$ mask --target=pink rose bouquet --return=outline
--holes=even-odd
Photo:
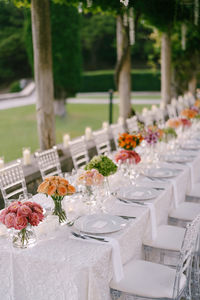
[[[104,177],[103,175],[99,173],[97,169],[92,169],[90,170],[84,171],[79,175],[77,180],[77,184],[81,185],[92,186],[92,185],[97,186],[102,184],[104,179]]]
[[[38,226],[38,224],[42,221],[44,217],[43,212],[43,208],[38,204],[34,202],[30,202],[28,201],[23,203],[17,201],[12,203],[9,207],[1,211],[0,216],[0,222],[4,224],[7,228],[13,228],[20,231],[19,234],[23,246],[28,242],[27,227],[30,223],[31,226]]]
[[[141,157],[140,156],[136,151],[132,150],[128,150],[122,149],[124,150],[120,150],[115,156],[115,161],[118,163],[120,161],[123,163],[127,161],[128,158],[131,163],[131,161],[136,164],[137,164],[141,161]]]
[[[180,118],[183,128],[187,128],[191,127],[192,123],[189,119],[184,118]]]

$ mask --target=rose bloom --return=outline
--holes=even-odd
[[[29,219],[29,223],[33,226],[38,226],[38,225],[40,222],[40,218],[38,214],[34,212],[30,215]]]
[[[14,227],[15,220],[16,216],[15,213],[8,213],[5,217],[5,224],[7,227],[8,228]]]
[[[50,185],[48,188],[47,194],[50,196],[52,196],[56,191],[56,185],[52,184],[54,185]]]
[[[42,182],[39,186],[37,190],[38,193],[43,193],[47,194],[48,189],[49,185],[49,182],[47,181],[43,181],[45,182]]]
[[[33,212],[34,212],[38,213],[43,214],[43,209],[39,204],[35,203],[33,203],[33,207],[32,208]]]
[[[75,187],[71,185],[68,185],[67,190],[68,188],[68,194],[74,194],[76,191]]]
[[[5,217],[8,213],[9,212],[7,208],[3,210],[2,210],[0,214],[0,222],[4,224],[5,224]]]
[[[14,224],[14,228],[17,230],[21,230],[25,228],[26,228],[26,227],[28,223],[27,218],[23,216],[17,216],[15,219]]]
[[[31,208],[25,204],[24,204],[18,208],[17,215],[19,216],[23,216],[28,217],[32,212]]]
[[[9,211],[12,212],[17,212],[18,208],[22,205],[21,202],[17,201],[16,201],[12,203],[11,203],[9,207],[8,208]]]
[[[67,187],[65,185],[61,184],[60,184],[57,189],[58,194],[61,196],[65,196],[67,193]]]

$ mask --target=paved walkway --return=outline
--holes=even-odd
[[[108,93],[78,93],[76,98],[71,98],[67,99],[67,103],[88,104],[107,104],[109,100],[107,99],[109,98]],[[36,100],[36,93],[34,90],[31,95],[23,97],[18,97],[11,99],[6,99],[8,100],[1,99],[0,104],[0,110],[8,109],[11,108],[18,107],[35,104]],[[140,96],[140,99],[132,99],[132,104],[159,104],[161,100],[157,99],[150,99],[146,98],[147,96],[148,95],[152,97],[159,98],[157,97],[161,94],[157,92],[133,92],[130,94],[134,97]],[[114,103],[119,103],[119,99],[114,97],[113,102]]]

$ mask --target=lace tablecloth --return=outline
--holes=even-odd
[[[91,243],[70,239],[70,231],[74,229],[63,225],[55,234],[53,238],[46,240],[40,240],[35,247],[23,250],[13,248],[8,240],[4,236],[0,237],[0,299],[5,300],[95,300],[110,300],[109,285],[113,272],[111,258],[111,247],[105,243]],[[131,206],[121,203],[113,197],[109,201],[107,207],[110,213],[114,214],[135,216],[137,218],[126,222],[127,226],[122,230],[109,235],[119,241],[122,260],[125,263],[132,258],[143,258],[142,244],[143,238],[151,238],[151,226],[149,208],[145,206],[132,205]],[[164,182],[153,182],[141,177],[139,181],[141,185],[156,187],[165,187],[165,190],[158,190],[158,196],[149,202],[154,203],[156,215],[157,224],[167,223],[168,212],[173,208],[174,202],[174,197],[172,179]],[[193,180],[199,181],[200,156],[198,156],[190,164],[192,168],[178,164],[180,171],[177,177],[173,179],[177,188],[178,202],[184,201],[186,192],[191,189],[191,168],[193,171]],[[42,197],[37,195],[36,200]],[[175,164],[172,167],[178,168]]]

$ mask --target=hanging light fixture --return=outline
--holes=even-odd
[[[124,4],[126,6],[128,6],[129,2],[129,0],[120,0],[120,2]]]
[[[187,28],[186,24],[183,23],[181,26],[181,42],[182,50],[186,50],[186,38]]]
[[[198,24],[199,14],[199,0],[194,0],[194,23],[197,27]]]
[[[135,31],[134,16],[134,11],[132,6],[129,10],[129,33],[130,45],[134,45],[135,43]]]

